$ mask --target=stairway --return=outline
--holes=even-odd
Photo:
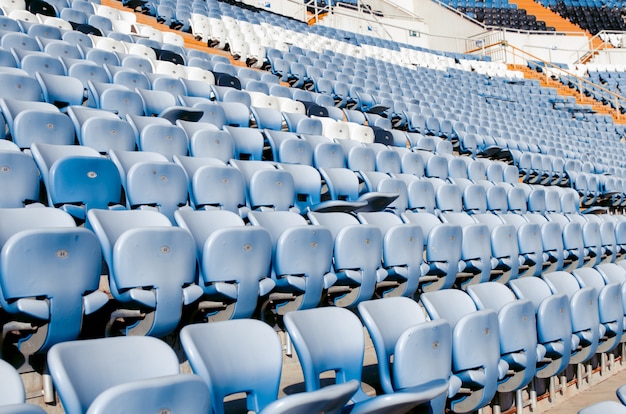
[[[558,95],[565,97],[571,96],[575,98],[577,103],[583,105],[590,105],[593,111],[597,113],[607,114],[613,117],[615,124],[626,124],[626,116],[613,108],[598,101],[593,98],[582,95],[579,92],[564,85],[560,82],[547,77],[545,74],[539,73],[523,65],[508,65],[510,70],[519,71],[523,73],[525,78],[538,80],[542,87],[551,87],[556,89]]]
[[[527,10],[527,14],[536,16],[537,20],[541,20],[545,22],[547,26],[553,27],[559,32],[567,32],[579,34],[586,34],[588,38],[592,38],[592,34],[581,28],[548,8],[533,0],[509,0],[509,3],[516,4],[518,8]],[[604,41],[596,37],[592,39],[593,50],[605,47]],[[589,59],[594,56],[591,53]]]

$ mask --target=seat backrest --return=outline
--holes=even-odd
[[[248,394],[248,409],[258,412],[275,400],[278,395],[281,372],[282,357],[280,340],[272,328],[260,321],[248,319],[189,325],[182,329],[180,336],[183,347],[193,369],[209,385],[214,413],[224,413],[224,397],[241,391]]]
[[[110,159],[104,158],[93,149],[88,147],[71,145],[55,145],[39,143],[35,143],[30,147],[47,189],[49,206],[62,206],[66,204],[83,204],[85,211],[94,208],[107,208],[112,204],[118,204],[121,196],[121,180],[118,170]]]
[[[33,224],[24,224],[24,228],[33,229],[18,232],[6,240],[1,254],[0,283],[2,290],[0,301],[4,309],[11,313],[20,313],[37,308],[31,298],[46,298],[39,304],[45,304],[47,308],[43,315],[36,312],[45,322],[47,318],[47,328],[45,338],[39,338],[30,353],[44,351],[55,343],[76,338],[80,332],[83,314],[83,294],[98,290],[101,260],[97,240],[91,232],[85,229],[68,227],[36,229]],[[28,346],[24,344],[24,349],[29,350]]]
[[[103,392],[116,385],[157,377],[179,374],[179,363],[175,353],[166,343],[156,338],[137,336],[133,337],[119,337],[67,342],[54,347],[48,353],[48,365],[65,410],[71,413],[86,412],[93,401]]]
[[[109,281],[112,295],[122,302],[141,302],[155,314],[145,319],[145,323],[128,328],[130,333],[159,336],[168,333],[178,325],[182,310],[184,288],[194,283],[196,268],[194,241],[190,233],[184,229],[172,226],[170,220],[162,214],[155,211],[145,210],[96,210],[88,212],[88,222],[98,237],[109,271]]]
[[[440,291],[424,293],[421,297],[421,301],[431,319],[446,319],[453,328],[461,318],[466,315],[477,310],[476,306],[469,295],[461,290],[451,289],[440,290]]]
[[[0,181],[0,208],[17,207],[23,207],[25,204],[39,200],[40,183],[39,172],[33,158],[29,155],[19,151],[1,150],[0,153]]]
[[[287,313],[284,318],[285,325],[298,354],[303,371],[307,391],[312,391],[321,388],[320,379],[320,374],[327,371],[336,371],[336,383],[343,383],[356,379],[360,381],[364,354],[364,344],[363,327],[359,320],[353,313],[346,309],[335,307],[326,307]],[[366,399],[364,393],[361,388],[352,399],[356,401]]]
[[[416,301],[403,297],[391,297],[382,299],[361,302],[358,306],[359,313],[372,338],[378,359],[378,365],[381,376],[381,385],[386,393],[394,392],[394,385],[392,381],[391,364],[397,342],[401,335],[410,327],[426,322],[426,318],[422,309]]]

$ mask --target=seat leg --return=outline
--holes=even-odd
[[[51,376],[49,372],[46,364],[43,375],[42,374],[43,390],[44,402],[47,404],[51,404],[55,402],[55,392],[53,382]]]

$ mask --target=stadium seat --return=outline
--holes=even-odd
[[[211,408],[211,402],[206,384],[197,375],[181,374],[177,356],[167,344],[156,338],[142,337],[116,337],[67,342],[54,347],[47,356],[50,372],[66,413],[82,413],[86,412],[101,413],[123,410],[158,410],[163,409],[193,413],[207,413]]]
[[[354,380],[360,381],[363,368],[364,345],[363,328],[358,318],[346,309],[327,307],[288,313],[285,317],[285,325],[298,354],[305,379],[305,385],[308,392],[321,389],[320,374],[325,371],[331,370],[335,371],[337,384],[344,384]],[[354,406],[350,408],[350,413],[375,413],[407,411],[416,406],[428,403],[447,390],[446,383],[428,389],[408,390],[372,397],[368,397],[360,386],[350,400]]]
[[[176,223],[190,232],[195,239],[196,253],[201,284],[204,293],[200,309],[205,318],[210,321],[245,318],[251,317],[262,301],[266,299],[275,286],[275,281],[270,278],[271,242],[269,233],[261,228],[245,226],[243,219],[233,212],[213,210],[203,211],[182,210],[175,213]]]
[[[192,306],[204,292],[195,282],[195,253],[194,240],[187,230],[172,226],[166,215],[153,211],[132,210],[112,211],[96,209],[88,213],[88,224],[98,238],[109,270],[109,284],[111,292],[121,308],[114,311],[107,326],[107,335],[124,334],[132,336],[145,335],[160,337],[172,332],[180,323],[184,306]]]
[[[340,410],[357,390],[360,384],[355,380],[316,391],[310,391],[291,394],[278,399],[282,364],[281,343],[274,330],[261,321],[247,320],[225,321],[201,325],[191,325],[183,328],[180,335],[183,348],[189,359],[193,370],[198,373],[209,386],[213,409],[216,414],[225,413],[224,397],[241,392],[246,392],[247,409],[260,413],[273,414],[296,412],[334,412]],[[225,377],[225,372],[231,373]]]

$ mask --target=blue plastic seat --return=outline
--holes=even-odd
[[[330,230],[333,236],[334,244],[333,260],[334,272],[338,279],[334,288],[328,291],[336,306],[347,307],[356,306],[360,301],[372,299],[378,284],[384,281],[386,273],[380,269],[382,262],[382,235],[379,229],[372,225],[359,224],[358,220],[350,214],[338,212],[321,213],[309,212],[308,216],[312,224],[324,226]]]
[[[207,387],[200,377],[190,374],[181,374],[177,356],[167,344],[156,338],[142,337],[116,337],[67,342],[54,347],[48,354],[48,366],[65,411],[69,414],[118,412],[128,410],[135,412],[146,410],[150,411],[167,410],[194,413],[205,413],[211,410],[211,401]]]
[[[88,81],[88,87],[90,94],[90,100],[87,105],[94,108],[106,110],[116,113],[119,117],[124,118],[127,114],[138,115],[144,115],[144,105],[141,96],[136,92],[127,88],[126,86],[119,84],[113,84]]]
[[[479,310],[491,309],[497,311],[500,337],[500,350],[501,358],[507,362],[510,371],[505,379],[501,381],[498,387],[498,392],[516,392],[516,408],[521,411],[523,406],[522,395],[522,389],[530,383],[535,375],[537,366],[543,359],[546,353],[546,348],[538,343],[537,328],[535,317],[535,309],[531,300],[523,299],[516,300],[515,296],[511,290],[501,283],[493,282],[487,282],[476,285],[468,286],[467,291]]]
[[[244,318],[251,317],[262,299],[267,297],[276,284],[270,279],[271,239],[267,231],[261,228],[245,226],[242,218],[230,211],[209,210],[205,211],[181,210],[175,213],[177,224],[190,232],[194,238],[201,285],[204,292],[201,309],[208,321]]]
[[[313,150],[309,142],[300,138],[295,133],[284,131],[265,130],[265,136],[271,148],[274,161],[289,164],[295,164],[312,165],[313,155]]]
[[[313,391],[321,389],[320,374],[326,371],[334,371],[336,384],[344,384],[354,380],[360,382],[363,368],[364,346],[363,327],[358,318],[348,310],[334,307],[326,307],[287,313],[284,318],[286,328],[297,351],[304,376],[306,391]],[[353,413],[405,412],[421,404],[425,404],[437,397],[447,388],[444,382],[439,387],[410,389],[369,398],[360,386],[350,400],[352,404],[348,409]]]
[[[0,149],[0,164],[4,166],[0,173],[0,208],[23,207],[26,205],[39,201],[40,185],[39,171],[32,157],[28,154],[22,153],[16,145],[11,145],[4,148]]]
[[[155,211],[130,210],[111,211],[95,209],[88,212],[88,223],[99,239],[103,254],[109,270],[109,284],[111,293],[122,308],[114,311],[107,327],[107,335],[113,335],[119,332],[127,335],[147,335],[159,337],[172,332],[180,322],[184,306],[192,305],[202,294],[202,289],[194,283],[195,277],[195,251],[194,240],[188,231],[173,226],[167,217]],[[120,318],[122,323],[118,326]]]
[[[129,124],[110,111],[88,108],[81,106],[71,106],[66,109],[69,117],[73,123],[77,139],[80,145],[92,148],[101,153],[109,153],[110,150],[125,150],[130,151],[134,150],[136,145],[133,130]]]
[[[572,332],[579,340],[579,346],[571,356],[570,363],[582,363],[587,361],[596,353],[602,332],[599,318],[598,295],[594,288],[590,287],[581,288],[578,282],[571,273],[561,271],[561,272],[544,273],[542,277],[554,293],[565,293],[569,299],[571,319],[572,321]]]
[[[252,128],[228,126],[228,125],[223,128],[232,136],[235,146],[235,156],[234,158],[242,160],[262,160],[264,142],[264,138],[260,130]]]
[[[152,209],[160,212],[174,222],[174,212],[181,207],[186,206],[188,201],[187,180],[183,169],[178,165],[167,160],[164,155],[155,152],[139,151],[121,151],[111,150],[110,155],[112,160],[117,166],[126,195],[126,204],[129,209]]]
[[[48,205],[63,209],[80,221],[85,219],[88,209],[97,208],[105,209],[119,206],[121,195],[121,182],[119,173],[111,160],[103,157],[95,150],[89,147],[70,145],[55,145],[39,143],[34,143],[31,148],[33,157],[41,173],[42,180],[47,189]]]
[[[98,290],[100,277],[101,259],[97,240],[91,232],[82,228],[77,228],[71,216],[57,209],[32,207],[0,210],[1,231],[0,240],[2,247],[0,272],[1,306],[9,315],[10,322],[5,327],[13,325],[21,334],[15,347],[27,357],[35,353],[43,353],[56,343],[76,339],[81,331],[84,315],[92,314],[106,304],[108,299],[105,293]]]
[[[401,218],[394,214],[386,212],[372,212],[368,213],[359,213],[358,218],[362,223],[375,225],[379,228],[383,236],[383,243],[382,266],[387,273],[385,280],[389,285],[381,291],[383,296],[402,296],[413,297],[418,288],[422,274],[421,268],[424,246],[424,238],[422,230],[418,224],[410,223],[404,223]]]
[[[457,393],[461,383],[460,379],[451,375],[452,357],[452,337],[450,325],[445,321],[427,321],[423,309],[412,299],[400,297],[391,297],[387,298],[361,302],[358,306],[359,313],[372,339],[378,360],[378,370],[383,391],[388,394],[402,390],[438,388],[442,391],[440,395],[430,401],[430,412],[443,414],[447,397],[452,397]]]
[[[597,350],[598,353],[603,353],[610,352],[617,347],[621,340],[624,330],[621,284],[616,282],[608,283],[599,271],[594,268],[581,268],[573,271],[572,273],[582,288],[589,286],[594,288],[597,294],[599,319],[604,328],[604,333],[601,337]]]
[[[256,161],[252,160],[246,161],[232,159],[229,163],[241,171],[246,181],[246,195],[248,207],[252,210],[259,210],[292,211],[299,212],[299,209],[294,205],[295,199],[295,186],[294,181],[290,173],[276,168],[275,163],[264,161]]]
[[[601,414],[611,412],[609,413],[621,414],[626,413],[626,407],[618,402],[614,401],[603,401],[588,406],[578,411],[578,414]]]
[[[322,201],[322,179],[319,171],[310,165],[292,164],[278,164],[278,168],[289,172],[292,176],[294,183],[294,200],[295,206],[300,210],[301,215],[309,211],[324,212],[352,212],[367,205],[365,202],[353,202],[342,200],[328,200]]]
[[[321,135],[313,135],[303,134],[302,138],[308,141],[311,145],[313,149],[313,164],[317,169],[328,168],[341,168],[345,167],[345,158],[343,149],[340,144],[336,143]]]
[[[41,407],[31,404],[25,403],[26,395],[25,388],[20,375],[15,368],[3,359],[0,363],[0,378],[2,378],[2,384],[0,396],[0,413],[5,414],[15,413],[24,414],[40,414],[45,412]]]
[[[227,162],[234,157],[235,149],[235,144],[231,135],[226,131],[220,130],[212,124],[201,122],[194,123],[185,121],[177,121],[177,125],[183,128],[186,134],[189,145],[189,151],[192,156],[216,158],[224,162]]]
[[[16,49],[15,54],[20,57],[20,68],[24,70],[33,78],[37,72],[42,73],[62,76],[66,75],[64,66],[59,59],[51,56],[47,53],[41,52],[31,52],[33,51],[26,52],[21,49],[19,53]]]
[[[145,74],[134,69],[121,67],[108,64],[103,65],[108,73],[111,81],[113,84],[125,86],[133,92],[135,88],[150,89],[150,83]]]
[[[214,413],[221,414],[225,412],[224,397],[241,392],[246,393],[247,409],[261,414],[272,414],[298,412],[337,412],[344,406],[360,385],[355,381],[350,381],[344,384],[338,384],[322,390],[291,394],[278,399],[282,364],[281,343],[273,329],[264,323],[256,320],[244,320],[224,321],[201,325],[190,325],[183,328],[180,335],[183,348],[189,359],[193,370],[209,385]]]
[[[444,223],[433,214],[424,212],[418,213],[407,211],[402,214],[403,221],[416,224],[421,227],[424,238],[425,254],[421,280],[423,292],[449,288],[455,284],[460,265],[462,250],[463,235],[461,226]]]
[[[8,126],[10,135],[14,143],[21,148],[30,148],[34,142],[41,142],[50,144],[65,145],[70,145],[74,144],[74,129],[71,122],[66,115],[62,114],[54,105],[42,102],[29,102],[5,98],[7,99],[0,99],[0,108]]]
[[[5,85],[0,93],[0,98],[8,98],[27,101],[42,101],[42,91],[37,81],[29,76],[24,71],[23,74],[16,73],[0,72],[0,84]]]
[[[250,111],[258,129],[263,129],[277,131],[281,131],[282,127],[283,119],[280,112],[277,109],[251,106]]]
[[[457,412],[468,412],[476,410],[488,404],[495,395],[498,387],[498,381],[504,378],[508,369],[508,364],[500,358],[500,338],[497,315],[494,310],[478,310],[468,294],[458,289],[445,289],[439,291],[423,293],[420,298],[431,320],[444,319],[449,322],[452,328],[452,373],[461,379],[462,385],[466,390],[455,395],[450,402],[450,408]]]
[[[35,76],[40,85],[44,101],[55,105],[60,108],[64,108],[70,105],[82,105],[84,94],[84,88],[82,82],[75,78],[68,76],[62,76],[43,73],[37,73]]]
[[[375,191],[360,193],[359,182],[359,178],[357,174],[349,169],[345,168],[320,168],[319,170],[328,188],[328,194],[332,200],[341,200],[353,202],[364,202],[367,204],[357,210],[361,212],[376,211],[382,211],[399,197],[400,193],[394,193]]]
[[[273,249],[272,258],[272,277],[276,284],[276,291],[282,293],[281,300],[275,299],[277,314],[283,315],[291,311],[316,307],[322,302],[325,292],[332,287],[337,279],[331,271],[331,264],[333,256],[333,239],[329,230],[323,227],[313,226],[308,225],[305,219],[297,213],[281,211],[265,212],[251,211],[248,217],[252,224],[266,229],[271,236]]]
[[[570,357],[576,350],[580,341],[577,336],[572,335],[572,327],[568,297],[562,293],[552,293],[549,286],[541,278],[527,277],[510,281],[509,286],[518,298],[531,300],[534,306],[537,326],[537,342],[546,348],[546,354],[543,360],[538,360],[536,378],[548,378],[554,382],[556,375],[564,371],[570,362]]]

